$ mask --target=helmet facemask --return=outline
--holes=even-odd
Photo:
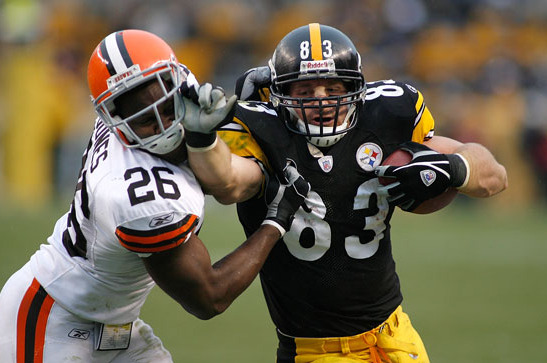
[[[307,140],[315,146],[324,147],[331,146],[337,142],[350,130],[355,126],[358,107],[363,103],[362,99],[364,96],[363,92],[360,90],[346,93],[342,95],[323,97],[309,97],[303,98],[286,96],[278,93],[272,92],[272,100],[275,106],[284,120],[288,129],[295,133],[305,136]],[[313,120],[307,120],[311,110],[316,110],[310,114],[313,114]],[[288,84],[283,88],[288,90]],[[342,123],[338,120],[343,117]],[[286,90],[284,94],[289,93]],[[325,124],[331,124],[327,127]]]
[[[108,128],[113,132],[123,145],[129,148],[140,148],[155,154],[166,154],[176,149],[182,143],[184,132],[181,122],[184,116],[185,111],[180,92],[180,87],[186,77],[181,67],[175,60],[161,62],[148,69],[141,71],[138,64],[134,65],[121,80],[116,82],[120,75],[111,76],[108,83],[109,88],[94,101],[95,108],[99,116]],[[116,112],[115,101],[119,96],[135,90],[140,86],[156,81],[160,85],[163,95],[149,105],[133,114],[123,118]],[[143,138],[139,137],[130,126],[131,121],[150,112],[154,113],[160,131],[155,135]],[[158,107],[164,103],[169,102],[172,97],[174,108],[174,119],[168,127],[164,127]]]
[[[290,131],[305,136],[310,143],[320,147],[332,146],[356,125],[358,112],[365,100],[366,84],[361,69],[361,57],[351,40],[338,29],[316,23],[294,29],[281,40],[269,62],[271,77],[270,100]],[[309,81],[310,93],[306,91],[307,84],[302,85],[304,92],[293,92],[296,82]],[[322,92],[315,87],[326,87]],[[317,94],[316,90],[325,94]],[[338,87],[341,82],[343,89]],[[335,87],[331,90],[331,85]]]

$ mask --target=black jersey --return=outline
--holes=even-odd
[[[327,150],[320,150],[306,141],[305,137],[290,132],[269,104],[257,102],[239,102],[233,123],[224,127],[220,134],[235,154],[256,158],[277,174],[281,176],[288,159],[294,161],[298,170],[312,187],[306,201],[310,211],[300,208],[289,231],[274,247],[260,273],[262,287],[273,322],[282,333],[299,337],[321,337],[354,335],[371,329],[382,323],[403,301],[391,249],[389,221],[393,212],[386,199],[376,192],[380,186],[374,170],[400,143],[410,140],[421,142],[432,136],[434,122],[419,92],[408,85],[391,81],[368,83],[367,99],[359,114],[357,126]],[[267,210],[266,203],[258,196],[237,206],[239,219],[247,235],[251,234],[261,225]]]

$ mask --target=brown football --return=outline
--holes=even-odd
[[[412,211],[412,213],[419,214],[428,214],[439,210],[445,207],[453,201],[458,192],[456,188],[448,188],[446,191],[436,197],[425,201]],[[382,162],[382,165],[386,165],[399,166],[408,164],[411,161],[412,157],[410,153],[401,149],[397,149]],[[379,177],[379,182],[383,185],[387,185],[393,183],[396,179],[384,177]]]

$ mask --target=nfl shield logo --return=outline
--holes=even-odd
[[[424,185],[429,186],[434,183],[434,182],[436,178],[436,173],[432,170],[428,169],[426,170],[422,170],[420,173],[421,178]]]
[[[318,159],[318,162],[322,170],[327,173],[331,171],[333,166],[333,159],[331,155],[327,155]]]

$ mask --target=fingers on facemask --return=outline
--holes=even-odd
[[[224,91],[220,88],[214,88],[211,93],[211,97],[212,101],[211,108],[212,110],[223,107],[226,105],[226,99]]]
[[[237,100],[237,96],[236,95],[232,95],[226,102],[226,104],[227,108],[231,109],[231,107],[235,104]]]
[[[213,87],[210,83],[205,83],[199,87],[199,103],[201,107],[207,111],[208,110],[212,107],[212,103],[211,94]]]
[[[183,97],[183,99],[187,99],[192,101],[194,104],[199,105],[199,101],[198,90],[199,85],[195,84],[192,84],[186,81],[184,81],[181,86],[180,88],[181,94]]]

